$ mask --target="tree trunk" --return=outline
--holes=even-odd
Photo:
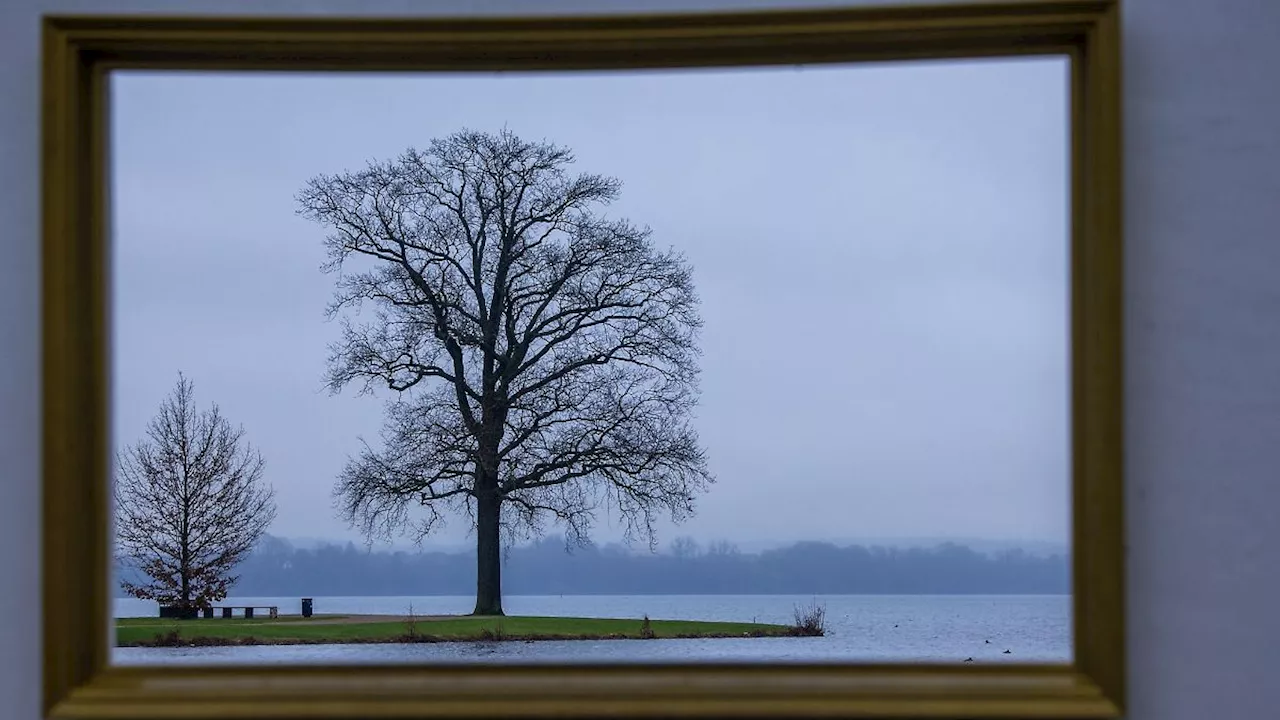
[[[182,541],[180,571],[180,607],[186,609],[191,607],[190,562],[189,544],[184,531],[184,536]]]
[[[474,615],[503,615],[501,595],[500,510],[501,501],[496,489],[482,489],[477,495],[477,591]]]

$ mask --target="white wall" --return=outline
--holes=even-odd
[[[1280,666],[1280,517],[1280,139],[1280,4],[1272,0],[1125,0],[1127,288],[1131,719],[1137,720],[1276,718],[1280,687],[1266,671]],[[243,5],[204,0],[84,2],[1,0],[0,5],[0,395],[0,703],[5,717],[26,720],[37,717],[39,676],[38,503],[38,147],[38,17],[41,12],[122,12],[409,13],[425,11],[409,0],[273,0]],[[557,0],[538,4],[538,10],[682,8],[689,2]],[[432,3],[432,12],[531,12],[516,0],[453,1]],[[700,7],[757,6],[782,2],[697,0]]]

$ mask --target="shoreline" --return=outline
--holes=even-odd
[[[282,615],[275,619],[222,618],[186,620],[150,618],[115,618],[116,647],[219,647],[281,645],[414,644],[494,642],[526,642],[604,640],[761,638],[768,637],[814,637],[824,635],[822,628],[756,623],[635,619],[509,616],[412,616],[344,615],[303,617]]]
[[[499,642],[600,641],[695,639],[774,638],[818,637],[800,632],[759,632],[740,634],[727,633],[681,634],[650,638],[621,634],[597,635],[502,635],[466,637],[447,637],[424,635],[384,638],[358,638],[337,640],[296,638],[258,638],[254,636],[235,638],[196,636],[191,638],[159,636],[155,639],[119,643],[114,647],[146,647],[150,648],[179,647],[226,647],[251,646],[408,644]]]

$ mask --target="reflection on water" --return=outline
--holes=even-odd
[[[816,638],[777,638],[438,643],[407,645],[372,644],[179,648],[114,648],[113,661],[120,664],[228,664],[379,663],[702,662],[959,662],[971,657],[976,662],[1069,662],[1071,658],[1070,596],[816,596],[816,600],[827,607],[827,636]],[[796,605],[812,603],[814,596],[511,596],[504,601],[508,615],[575,616],[711,620],[791,623]],[[374,597],[366,598],[315,598],[316,613],[404,614],[412,603],[415,614],[466,613],[471,597]],[[298,598],[230,598],[227,604],[279,605],[282,612],[297,612]],[[117,616],[155,616],[155,604],[131,600],[116,601]]]

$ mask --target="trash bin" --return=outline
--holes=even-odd
[[[312,598],[301,598],[301,613],[303,617],[307,618],[311,617],[313,613],[312,602]]]

